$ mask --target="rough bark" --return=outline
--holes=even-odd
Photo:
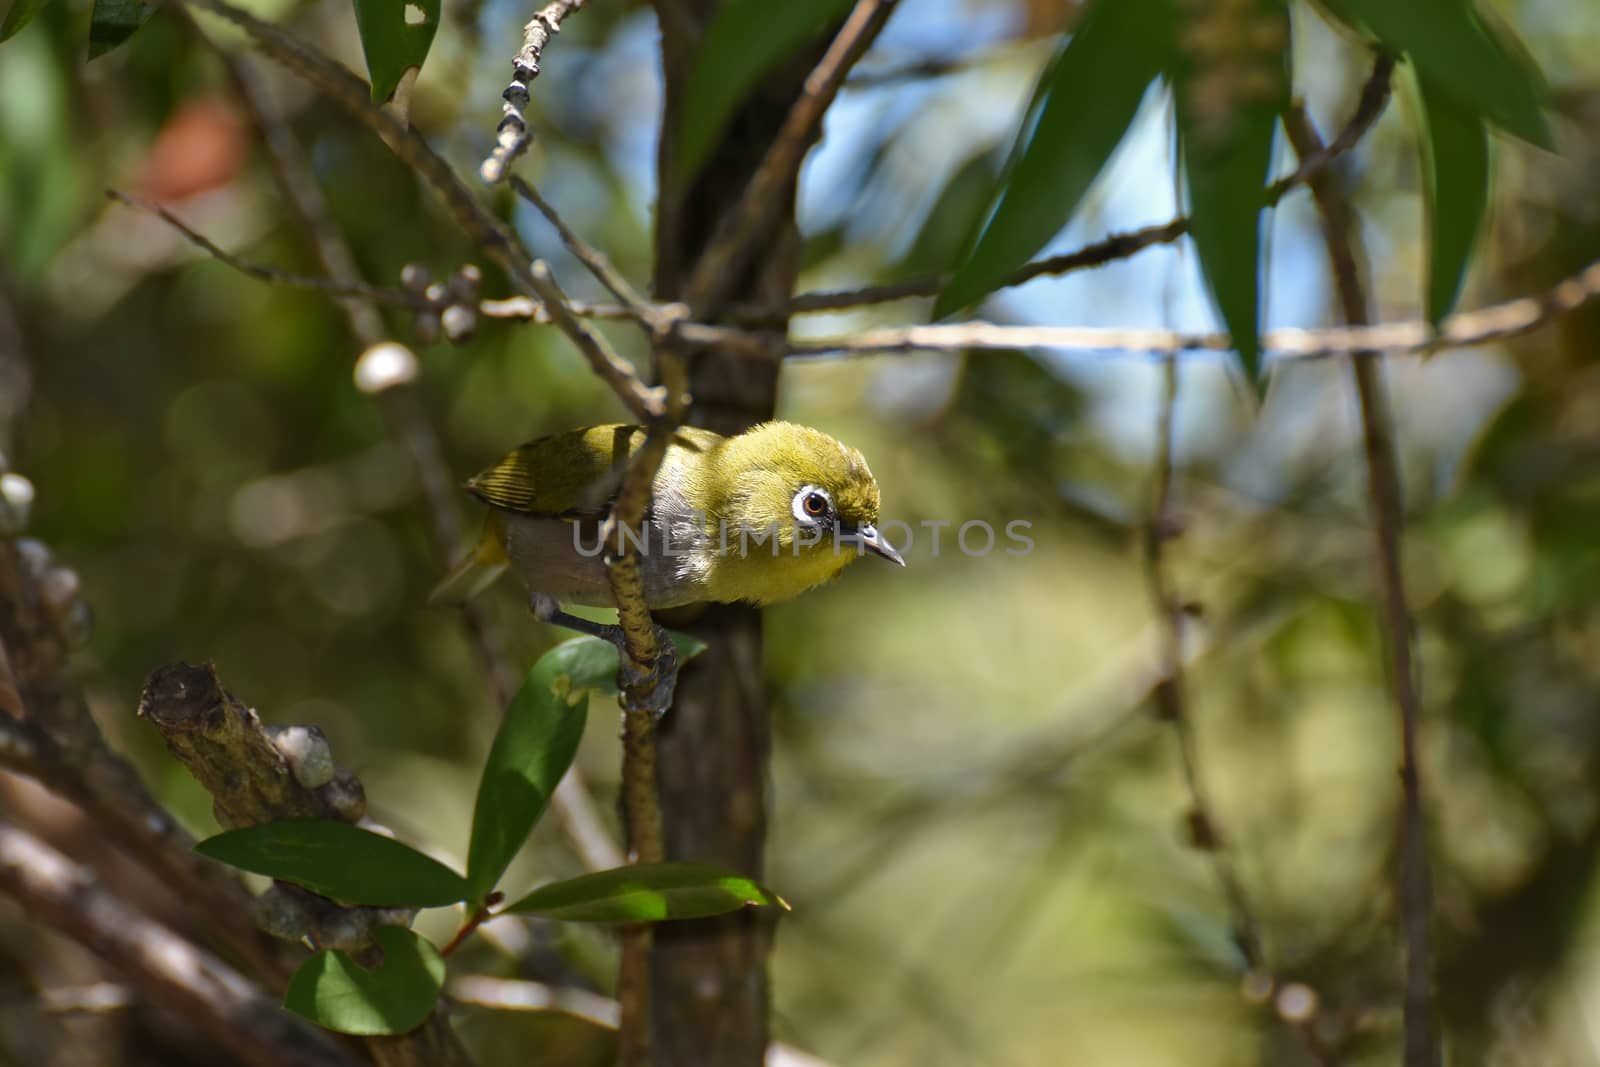
[[[686,667],[659,737],[660,794],[668,858],[719,863],[751,875],[761,876],[767,818],[765,801],[769,728],[766,696],[762,681],[761,612],[743,606],[717,606],[687,627],[709,643],[707,651]],[[658,930],[652,960],[653,1040],[657,1067],[749,1067],[762,1063],[768,1041],[768,963],[773,921],[761,908],[711,920],[665,924]],[[803,56],[771,76],[736,115],[700,174],[685,188],[674,183],[671,133],[699,33],[717,7],[717,0],[663,0],[658,6],[662,22],[666,96],[661,156],[655,288],[658,299],[677,299],[718,219],[736,201],[800,89],[812,56]],[[778,365],[704,349],[690,354],[691,422],[725,433],[737,432],[774,415]],[[791,294],[799,265],[791,188],[768,246],[774,254],[745,277],[731,300],[773,302]]]

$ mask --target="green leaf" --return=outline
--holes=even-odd
[[[1430,240],[1430,256],[1426,313],[1436,327],[1455,305],[1487,206],[1490,170],[1488,134],[1482,115],[1458,101],[1428,76],[1418,74],[1426,131],[1425,171]]]
[[[588,691],[614,685],[619,662],[617,648],[602,640],[585,635],[556,646],[539,658],[508,708],[493,743],[479,784],[469,849],[468,878],[471,898],[480,899],[492,889],[546,808],[554,790],[574,758],[585,728]]]
[[[440,20],[442,0],[354,0],[356,21],[371,82],[374,101],[381,103],[390,99],[406,69],[421,66],[426,58]]]
[[[1076,207],[1128,129],[1149,86],[1169,63],[1172,45],[1168,31],[1172,14],[1166,0],[1094,0],[1056,61],[1045,71],[1037,93],[1037,121],[1025,122],[1013,152],[1014,164],[1002,181],[998,203],[961,267],[936,301],[933,316],[939,319],[990,294],[1035,254],[1069,221]]]
[[[619,659],[617,649],[606,641],[586,635],[555,646],[539,659],[514,697],[492,745],[479,785],[469,848],[467,880],[472,900],[480,900],[493,888],[545,810],[554,791],[574,757],[585,728],[587,696],[593,691],[615,694]],[[670,633],[681,664],[703,651],[706,645],[690,635]]]
[[[686,863],[659,863],[621,867],[543,886],[506,908],[508,912],[536,914],[561,921],[595,923],[623,923],[706,917],[726,913],[748,905],[789,907],[780,897],[751,880],[714,866]]]
[[[354,1035],[387,1035],[404,1033],[422,1024],[434,1009],[445,980],[446,964],[432,944],[406,928],[383,925],[373,934],[384,955],[381,962],[371,970],[362,966],[344,952],[330,949],[317,953],[293,975],[285,995],[284,1007],[330,1030]]]
[[[24,28],[51,0],[13,0],[4,20],[0,22],[0,42],[7,40]]]
[[[1480,19],[1471,0],[1341,0],[1335,9],[1364,24],[1382,43],[1408,56],[1419,72],[1508,132],[1541,147],[1552,148],[1553,138],[1544,110],[1547,91],[1539,71],[1506,27],[1487,25]]]
[[[91,61],[113,50],[122,44],[148,20],[155,10],[154,4],[141,3],[137,0],[95,0],[89,32],[88,57]]]
[[[702,38],[691,69],[678,120],[675,170],[680,181],[687,182],[698,172],[713,144],[745,97],[762,76],[804,44],[820,35],[852,7],[854,0],[805,0],[775,3],[770,0],[728,0],[717,8],[717,13]]]
[[[241,869],[297,884],[311,891],[345,903],[393,907],[430,907],[448,905],[467,898],[467,883],[460,875],[404,843],[345,823],[329,820],[302,819],[278,821],[227,832],[198,843],[196,852]]]
[[[1266,181],[1271,162],[1278,114],[1287,99],[1290,36],[1285,26],[1284,49],[1264,69],[1274,77],[1252,97],[1226,100],[1220,114],[1214,92],[1220,71],[1187,66],[1179,72],[1176,88],[1178,133],[1189,198],[1192,237],[1201,269],[1216,307],[1231,335],[1248,377],[1256,381],[1260,370],[1259,344],[1261,212],[1266,204]],[[1261,14],[1289,17],[1281,0],[1256,0]],[[1225,82],[1245,87],[1245,78]]]

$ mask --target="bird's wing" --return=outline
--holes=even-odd
[[[645,429],[635,425],[604,425],[550,435],[521,446],[466,482],[467,491],[491,506],[515,513],[549,516],[590,516],[603,514],[615,496],[631,458],[645,439]],[[682,428],[675,435],[670,449],[704,450],[723,440],[719,435],[702,429]]]

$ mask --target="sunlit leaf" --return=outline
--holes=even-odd
[[[1384,44],[1407,55],[1419,71],[1506,131],[1548,149],[1554,142],[1544,110],[1547,91],[1539,72],[1507,28],[1484,23],[1471,0],[1339,0],[1334,9],[1368,28]]]
[[[617,868],[543,886],[510,905],[506,911],[535,914],[562,921],[594,923],[623,923],[706,917],[726,913],[747,905],[788,907],[779,897],[752,880],[717,867],[687,863],[656,863]]]
[[[1487,205],[1490,170],[1488,135],[1482,116],[1450,95],[1427,75],[1419,75],[1426,133],[1425,167],[1430,239],[1430,256],[1426,314],[1436,326],[1451,311],[1459,294]]]
[[[0,21],[0,42],[7,40],[24,28],[51,0],[12,0],[12,3],[3,21]]]
[[[1148,87],[1170,61],[1172,12],[1166,0],[1097,0],[1084,14],[1060,56],[1047,70],[1037,93],[1037,119],[1024,124],[995,208],[961,267],[935,303],[934,318],[939,318],[985,297],[1037,252],[1068,222],[1079,202],[1125,134]]]
[[[88,48],[88,58],[92,60],[113,50],[123,43],[137,31],[155,11],[155,5],[132,0],[95,0],[91,17]]]
[[[388,925],[377,929],[374,936],[383,955],[380,963],[372,969],[364,968],[343,951],[325,950],[312,957],[292,977],[284,998],[284,1007],[330,1030],[357,1035],[402,1034],[422,1024],[432,1012],[445,979],[445,963],[431,943],[405,928]]]
[[[688,180],[700,169],[705,157],[736,109],[763,75],[838,20],[852,7],[854,0],[807,0],[791,3],[768,0],[728,0],[716,7],[716,14],[704,34],[690,72],[678,121],[675,169],[681,180]]]
[[[508,708],[493,743],[479,784],[469,849],[468,874],[472,897],[477,900],[492,889],[547,807],[552,794],[574,758],[585,728],[588,691],[614,684],[619,662],[616,648],[601,639],[585,636],[562,643],[540,657]]]
[[[1261,212],[1266,203],[1265,187],[1272,156],[1278,113],[1288,97],[1288,32],[1283,33],[1284,50],[1269,63],[1255,67],[1272,75],[1272,80],[1246,94],[1247,79],[1198,68],[1190,61],[1179,73],[1176,90],[1178,129],[1188,194],[1192,236],[1200,266],[1217,309],[1230,332],[1248,377],[1256,380],[1260,369],[1259,347]],[[1272,0],[1257,0],[1261,16],[1287,18],[1287,11]],[[1235,87],[1236,97],[1220,100],[1207,91],[1220,84]]]
[[[336,820],[284,820],[226,832],[198,843],[197,852],[241,869],[299,885],[311,891],[345,903],[397,907],[434,907],[467,899],[466,880],[437,861],[396,840]]]
[[[615,693],[619,659],[616,647],[605,641],[587,635],[564,642],[545,653],[530,671],[525,682],[512,701],[494,741],[480,781],[469,848],[468,875],[472,900],[482,899],[496,883],[545,810],[554,791],[573,759],[585,728],[587,696],[593,691]],[[671,633],[681,665],[703,650],[706,644],[686,634]]]
[[[373,99],[380,103],[390,98],[407,69],[422,66],[429,50],[440,20],[441,0],[353,0],[357,25],[372,86]]]

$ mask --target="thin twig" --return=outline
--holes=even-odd
[[[1414,657],[1412,621],[1407,603],[1401,553],[1403,498],[1393,426],[1376,352],[1355,352],[1350,361],[1360,403],[1376,552],[1384,600],[1390,681],[1397,710],[1401,749],[1402,804],[1399,819],[1400,872],[1397,892],[1405,951],[1404,996],[1404,1062],[1407,1067],[1436,1067],[1442,1061],[1433,1002],[1432,894],[1431,873],[1418,747],[1421,713],[1419,666]],[[1352,232],[1354,219],[1346,198],[1330,174],[1323,173],[1312,180],[1312,191],[1322,216],[1325,240],[1345,320],[1363,325],[1370,316]],[[1286,114],[1286,129],[1300,157],[1309,158],[1321,148],[1320,136],[1302,107],[1296,106]]]
[[[877,36],[896,7],[895,0],[858,0],[819,62],[807,76],[800,96],[795,100],[766,153],[733,209],[724,215],[700,257],[685,292],[685,302],[699,315],[709,317],[738,283],[745,265],[768,237],[771,227],[798,175],[799,168],[820,127],[820,123],[854,65]]]
[[[894,65],[856,71],[849,76],[843,87],[847,91],[892,87],[901,83],[944,77],[963,72],[996,61],[999,57],[993,52],[945,57],[930,57]]]
[[[324,1036],[287,1014],[229,965],[129,906],[116,894],[103,887],[90,872],[21,829],[0,820],[0,891],[20,902],[28,915],[70,936],[117,967],[146,995],[175,1011],[244,1062],[265,1067],[293,1064],[309,1067],[353,1067],[353,1060]]]
[[[207,11],[243,29],[266,56],[290,70],[379,136],[403,163],[433,189],[457,223],[484,252],[521,284],[526,282],[529,257],[514,233],[485,206],[417,132],[384,109],[373,104],[368,84],[309,43],[222,0],[165,0],[184,9]]]
[[[564,19],[582,8],[586,0],[554,0],[535,14],[525,26],[522,46],[513,60],[513,77],[503,93],[503,117],[496,130],[496,144],[490,155],[480,166],[480,175],[486,183],[494,184],[504,179],[510,166],[526,149],[531,141],[525,109],[530,101],[529,84],[540,74],[543,50],[560,30]]]
[[[1235,944],[1246,966],[1246,991],[1255,998],[1275,997],[1280,1017],[1296,1031],[1310,1056],[1325,1067],[1337,1061],[1316,1027],[1319,998],[1296,993],[1308,1006],[1305,1010],[1285,1011],[1281,992],[1290,988],[1268,963],[1259,921],[1230,854],[1203,773],[1196,732],[1188,698],[1186,632],[1192,613],[1176,589],[1167,562],[1165,546],[1182,533],[1183,519],[1173,510],[1176,469],[1174,434],[1181,365],[1175,355],[1168,354],[1163,365],[1163,392],[1157,414],[1154,499],[1145,528],[1144,565],[1146,585],[1159,621],[1161,677],[1151,691],[1156,712],[1173,730],[1189,808],[1187,823],[1191,845],[1206,854],[1224,900]]]
[[[351,333],[366,350],[387,339],[383,321],[373,305],[392,295],[403,294],[431,309],[427,296],[409,289],[386,291],[368,285],[362,278],[354,254],[333,216],[298,138],[283,119],[256,71],[240,56],[225,49],[217,49],[266,146],[281,190],[297,213],[331,281],[350,290],[350,298],[341,301]],[[390,388],[377,391],[374,398],[383,410],[394,433],[408,449],[416,469],[437,551],[447,563],[460,558],[465,550],[458,505],[459,495],[435,429],[412,389]],[[576,765],[563,777],[551,802],[580,858],[591,871],[620,864],[620,851],[607,831]],[[508,707],[518,681],[505,652],[506,643],[491,615],[478,603],[465,604],[462,617],[499,708]],[[139,204],[147,210],[153,210],[198,244],[205,240],[155,205]],[[195,32],[209,45],[211,39],[196,27]]]
[[[1222,332],[1183,332],[1159,328],[1016,326],[979,321],[880,328],[842,336],[784,340],[768,332],[682,320],[683,304],[655,304],[652,310],[672,320],[672,335],[684,343],[720,346],[761,358],[788,357],[806,359],[917,352],[998,349],[1066,349],[1084,353],[1159,356],[1171,353],[1233,351],[1231,336]],[[1319,329],[1284,328],[1267,332],[1262,338],[1262,350],[1291,361],[1342,358],[1360,352],[1378,352],[1388,356],[1421,354],[1478,346],[1527,334],[1600,298],[1600,260],[1542,293],[1452,315],[1436,330],[1423,319]],[[114,193],[119,200],[162,217],[202,248],[250,276],[274,282],[415,307],[433,307],[407,291],[364,286],[348,287],[330,279],[288,275],[228,254],[160,208]],[[486,318],[550,322],[556,319],[544,301],[522,296],[482,300],[477,309]],[[573,319],[636,320],[638,309],[566,300],[562,310]]]
[[[549,311],[553,324],[563,331],[586,358],[598,376],[607,383],[639,422],[647,424],[658,420],[665,410],[665,400],[662,388],[645,385],[630,365],[620,357],[602,335],[570,312],[566,298],[546,264],[541,261],[534,263],[528,274],[530,285]]]
[[[674,318],[686,313],[686,308],[674,316],[668,311],[681,305],[657,306],[644,298],[602,252],[588,243],[569,226],[549,202],[544,199],[532,185],[514,175],[509,179],[513,189],[536,208],[557,231],[566,247],[620,303],[625,312],[652,337],[661,338]]]
[[[1319,360],[1379,351],[1388,356],[1422,354],[1481,345],[1526,334],[1600,297],[1600,260],[1545,292],[1449,317],[1436,332],[1426,321],[1416,320],[1316,329],[1280,329],[1266,332],[1261,339],[1263,351],[1291,360]],[[784,345],[789,356],[809,358],[884,353],[978,349],[1067,349],[1083,353],[1160,355],[1189,351],[1232,352],[1232,338],[1223,332],[1183,332],[1160,328],[1107,328],[1055,326],[1011,326],[975,321],[971,322],[873,329],[842,336],[790,340]],[[680,329],[693,328],[748,350],[761,343],[761,336],[731,328],[684,324]]]
[[[1180,372],[1176,358],[1168,355],[1163,368],[1164,389],[1158,412],[1156,455],[1155,497],[1145,531],[1145,568],[1147,588],[1161,623],[1164,676],[1154,691],[1157,712],[1174,730],[1183,777],[1190,803],[1189,826],[1192,843],[1208,855],[1228,909],[1236,945],[1250,970],[1266,973],[1260,929],[1243,886],[1224,847],[1220,826],[1202,774],[1193,721],[1189,713],[1183,655],[1184,633],[1191,614],[1174,588],[1163,548],[1180,533],[1181,518],[1173,511],[1173,492],[1175,479],[1174,426]]]
[[[272,285],[322,292],[339,299],[356,298],[393,306],[426,307],[418,295],[399,289],[388,289],[357,281],[347,281],[334,277],[303,275],[260,264],[232,254],[190,227],[165,207],[133,196],[116,189],[106,189],[105,194],[107,198],[160,218],[190,242],[225,264],[246,275]]]

